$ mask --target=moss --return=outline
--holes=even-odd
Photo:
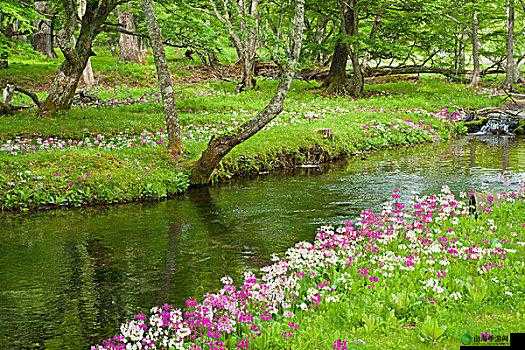
[[[467,129],[469,133],[477,132],[478,131],[486,124],[488,119],[486,118],[479,118],[481,119],[477,119],[470,121],[468,121],[463,123],[464,125]]]
[[[519,122],[518,126],[514,131],[515,134],[518,135],[525,135],[525,119],[521,119]]]
[[[169,160],[166,150],[161,148],[151,149],[144,148],[126,150],[116,153],[97,150],[86,150],[54,151],[14,156],[0,156],[0,210],[21,210],[21,211],[62,207],[76,207],[88,205],[120,203],[164,199],[185,191],[188,187],[188,178],[185,173]]]

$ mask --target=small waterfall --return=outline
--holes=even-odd
[[[501,119],[491,119],[480,129],[479,133],[484,134],[506,134],[510,133],[509,131],[509,127],[510,125],[505,121]]]
[[[512,132],[518,125],[518,119],[510,116],[506,114],[501,114],[493,114],[488,116],[489,118],[486,124],[481,127],[480,131],[475,134],[481,135],[485,135],[489,134],[494,135],[507,135],[512,134]]]

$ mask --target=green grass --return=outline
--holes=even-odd
[[[93,149],[39,152],[21,155],[15,157],[0,155],[0,193],[0,209],[5,210],[24,210],[61,207],[76,207],[84,205],[122,203],[136,201],[156,200],[171,197],[186,190],[188,186],[187,176],[173,163],[164,148],[143,148],[145,147],[114,152]]]
[[[502,99],[478,94],[464,85],[448,83],[434,76],[424,76],[418,81],[403,81],[392,83],[366,84],[368,98],[358,99],[324,96],[317,82],[295,81],[285,104],[284,112],[254,137],[236,148],[226,157],[214,175],[214,180],[283,168],[293,167],[299,164],[322,162],[384,148],[447,139],[455,133],[465,131],[462,127],[430,117],[428,113],[447,107],[451,109],[473,109],[501,104]],[[232,131],[263,108],[273,95],[277,81],[259,78],[258,89],[240,94],[234,94],[235,82],[207,80],[192,84],[176,80],[177,105],[184,138],[185,159],[177,172],[187,171],[192,162],[197,159],[212,135]],[[63,139],[78,139],[99,134],[107,137],[122,133],[139,135],[143,130],[156,131],[164,127],[163,107],[151,97],[146,103],[99,107],[77,107],[44,119],[31,110],[8,116],[0,116],[0,143],[18,137],[57,137]],[[93,59],[93,67],[101,84],[89,91],[103,100],[122,100],[144,96],[152,97],[157,91],[153,64],[150,57],[145,65],[119,62],[101,49]],[[69,163],[81,168],[97,157],[99,152],[117,159],[127,159],[130,152],[135,152],[139,163],[146,165],[144,158],[156,154],[164,154],[162,150],[145,148],[137,151],[124,150],[102,151],[92,150],[40,151],[32,155],[1,155],[4,164],[16,164],[16,171],[38,173],[49,160],[60,170],[62,156],[70,157]],[[25,58],[13,56],[9,70],[0,70],[0,83],[8,80],[38,90],[41,98],[45,97],[44,89],[61,61],[33,57]],[[183,58],[181,52],[170,50],[168,54],[172,71],[177,77],[191,74],[187,67],[195,64]],[[5,208],[30,207],[36,207],[35,203],[45,204],[45,200],[12,200],[8,206],[4,195],[2,200]],[[155,165],[166,173],[173,173],[174,165],[164,162]],[[14,173],[2,170],[0,174],[6,183],[13,181]],[[122,197],[122,202],[141,198],[135,191],[133,195]],[[404,124],[406,120],[421,124],[421,128],[411,128]],[[118,172],[136,171],[141,168],[123,166]],[[45,188],[55,180],[47,179],[39,188]],[[330,129],[330,137],[322,136],[322,129]],[[66,173],[72,171],[65,165],[61,172]],[[30,103],[19,98],[16,103]],[[86,199],[82,203],[92,202]]]
[[[434,304],[422,301],[417,295],[421,286],[419,273],[397,275],[375,289],[362,288],[359,283],[338,301],[332,303],[322,302],[317,308],[304,312],[298,311],[293,319],[282,319],[272,324],[257,338],[251,343],[251,349],[332,349],[332,345],[336,339],[348,339],[348,349],[458,349],[462,335],[479,336],[480,332],[489,332],[494,335],[506,336],[513,332],[523,332],[525,328],[524,268],[525,248],[517,243],[525,240],[525,224],[524,220],[525,202],[520,201],[513,203],[507,203],[495,208],[494,212],[477,219],[471,217],[463,218],[454,228],[457,238],[465,238],[480,245],[484,238],[503,240],[509,240],[515,252],[510,254],[504,269],[496,269],[482,276],[487,289],[467,289],[459,301],[439,301]],[[480,278],[475,269],[467,268],[465,262],[457,262],[458,267],[450,265],[451,273],[458,277],[457,283],[469,283]],[[444,334],[432,340],[424,327],[435,323]],[[288,324],[291,320],[301,326],[289,340],[281,335],[290,330]],[[498,228],[493,232],[488,233],[486,227],[491,226],[491,219]],[[405,293],[411,295],[405,303],[396,297]],[[511,297],[505,293],[512,292]]]

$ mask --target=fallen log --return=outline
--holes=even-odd
[[[367,68],[365,71],[365,78],[372,78],[385,76],[398,75],[423,74],[439,74],[451,78],[455,78],[471,74],[472,72],[468,70],[457,71],[455,69],[439,67],[413,66],[402,66],[400,67],[389,67]],[[327,70],[303,70],[297,74],[297,79],[308,80],[316,80],[320,81],[324,80],[328,77],[329,71]],[[258,63],[260,68],[255,70],[260,75],[270,77],[277,77],[280,71],[279,67],[270,63]],[[481,73],[481,76],[504,73],[506,72],[502,69],[494,68],[495,69],[486,70]],[[351,75],[353,71],[349,70],[347,74]]]

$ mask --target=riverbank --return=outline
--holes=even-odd
[[[187,298],[183,311],[168,305],[153,309],[149,315],[141,313],[120,328],[122,333],[92,349],[109,349],[140,343],[144,346],[162,345],[178,348],[192,344],[192,349],[220,348],[255,349],[277,348],[306,349],[323,349],[384,348],[385,344],[393,348],[457,348],[460,343],[489,342],[505,338],[512,332],[522,332],[525,327],[520,311],[525,305],[525,297],[521,286],[525,283],[522,262],[525,256],[525,223],[522,216],[525,211],[525,187],[519,191],[478,196],[477,215],[471,215],[466,199],[455,198],[446,188],[440,194],[417,198],[409,206],[400,201],[400,192],[393,192],[391,201],[381,212],[363,211],[359,217],[339,228],[321,227],[313,243],[301,242],[255,274],[248,272],[238,287],[230,278],[223,278],[223,288],[216,293],[206,294],[203,300]]]
[[[5,210],[31,210],[61,207],[77,207],[87,205],[122,203],[165,199],[186,191],[189,186],[188,175],[192,160],[196,158],[205,146],[205,142],[187,142],[186,161],[176,164],[171,161],[162,144],[130,147],[124,141],[124,147],[111,149],[104,147],[67,147],[16,154],[0,154],[1,173],[0,178],[0,209]],[[400,113],[393,116],[387,113],[363,113],[348,119],[338,116],[329,116],[320,121],[292,125],[277,125],[258,134],[252,139],[238,147],[226,157],[213,176],[216,183],[236,176],[245,176],[283,169],[293,169],[298,166],[312,166],[385,148],[446,140],[464,131],[462,126],[446,120],[439,120],[425,114],[406,116]]]
[[[153,66],[149,61],[146,71],[142,65],[119,63],[116,70],[114,59],[102,55],[93,57],[93,64],[102,84],[88,93],[106,102],[101,106],[85,104],[51,118],[42,118],[29,111],[0,117],[0,210],[15,211],[160,200],[185,192],[189,186],[188,173],[192,164],[200,155],[211,135],[231,130],[257,113],[271,97],[276,85],[276,81],[260,79],[257,90],[234,94],[234,82],[198,79],[193,81],[189,75],[192,68],[176,60],[170,62],[178,77],[176,85],[185,152],[183,162],[172,163],[164,149],[165,135],[163,130],[164,118],[152,76]],[[462,125],[449,120],[451,113],[434,113],[446,107],[453,111],[461,109],[476,109],[500,104],[502,98],[476,92],[463,85],[448,83],[436,77],[422,77],[418,80],[371,84],[367,85],[367,97],[360,100],[323,96],[316,83],[295,81],[282,114],[264,130],[234,149],[224,160],[213,176],[214,182],[300,166],[312,166],[381,149],[447,140],[466,131]],[[30,62],[18,63],[14,60],[2,79],[19,80],[25,87],[35,89],[42,94],[54,68],[53,63],[36,65]],[[23,79],[24,74],[33,71],[42,72],[40,84]],[[142,81],[140,72],[146,72]]]

